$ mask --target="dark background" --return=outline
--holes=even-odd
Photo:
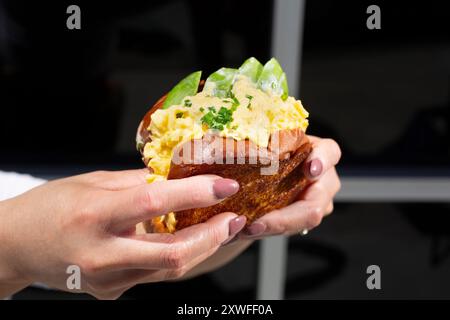
[[[205,76],[221,66],[236,67],[251,55],[263,62],[270,58],[273,1],[129,1],[121,4],[81,1],[36,2],[0,0],[0,168],[50,177],[65,175],[101,168],[119,169],[142,166],[134,144],[135,131],[142,116],[151,105],[185,75],[195,70],[203,70]],[[450,54],[449,31],[450,11],[444,1],[417,2],[413,1],[321,1],[306,1],[304,36],[299,97],[311,115],[309,133],[335,138],[343,149],[342,162],[338,169],[341,175],[450,176]],[[450,298],[450,212],[448,204],[339,203],[332,216],[307,237],[291,238],[286,297],[291,298]],[[124,296],[144,298],[169,295],[222,296],[254,297],[255,292],[258,243],[228,266],[214,273],[185,283],[148,285],[135,288]],[[383,271],[382,290],[377,292],[367,290],[365,268],[370,264],[379,264]],[[82,30],[68,30],[66,9],[71,3],[81,6]],[[366,9],[372,3],[381,7],[381,30],[368,30]],[[49,292],[28,288],[17,297],[46,297]]]

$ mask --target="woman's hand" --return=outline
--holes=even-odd
[[[240,231],[245,226],[245,218],[238,218],[234,213],[223,213],[202,224],[196,225],[173,234],[150,234],[136,235],[135,224],[167,212],[213,205],[238,191],[239,186],[235,181],[211,175],[147,184],[145,180],[145,169],[115,172],[96,172],[50,182],[17,197],[0,203],[0,296],[9,294],[34,282],[41,282],[63,290],[68,290],[66,283],[69,276],[66,272],[70,265],[80,266],[81,272],[81,291],[89,293],[98,298],[116,298],[129,288],[139,283],[160,281],[179,278],[214,253],[221,245]]]
[[[256,221],[240,233],[239,237],[246,239],[257,239],[273,235],[288,235],[300,233],[304,230],[310,230],[319,225],[323,217],[329,214],[333,211],[333,198],[339,190],[341,186],[335,167],[339,161],[341,156],[340,148],[334,140],[308,136],[313,145],[313,151],[305,162],[304,169],[304,174],[313,182],[299,196],[298,201],[286,207],[267,214]]]

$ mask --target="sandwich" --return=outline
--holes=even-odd
[[[201,174],[212,174],[236,180],[240,186],[239,192],[213,206],[168,213],[143,224],[147,232],[173,232],[207,220],[217,214],[227,211],[246,216],[248,224],[269,212],[286,206],[295,201],[300,193],[309,183],[303,173],[302,164],[313,149],[305,133],[308,126],[308,113],[300,101],[289,95],[286,75],[277,60],[273,58],[263,65],[253,57],[248,59],[238,68],[221,68],[201,81],[201,71],[194,72],[179,82],[169,93],[158,100],[148,111],[139,125],[136,139],[137,147],[149,172],[147,179],[148,183],[173,179],[179,179]]]

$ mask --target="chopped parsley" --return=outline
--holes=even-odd
[[[184,114],[182,113],[184,112],[179,112],[177,113],[176,114],[176,118],[182,118]]]
[[[205,109],[202,107],[199,108],[200,112],[204,112]]]
[[[185,100],[184,102],[184,106],[187,107],[191,107],[192,106],[192,102],[189,100]]]
[[[228,109],[222,106],[218,111],[213,107],[208,107],[209,111],[201,118],[201,122],[206,125],[211,129],[219,130],[221,131],[223,130],[225,126],[229,125],[233,120],[232,115],[234,111],[233,108]]]

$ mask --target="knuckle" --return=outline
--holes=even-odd
[[[101,261],[97,258],[91,255],[89,256],[82,257],[79,259],[78,265],[80,268],[83,274],[88,275],[86,276],[90,277],[97,275],[103,268],[103,265]]]
[[[265,223],[266,227],[265,234],[276,235],[278,235],[285,234],[290,226],[294,225],[292,221],[288,221],[287,217],[277,210],[271,212],[272,216],[276,216],[277,218],[272,220]]]
[[[179,243],[175,243],[171,245],[171,247],[166,251],[164,251],[163,256],[163,262],[165,266],[170,269],[179,269],[185,266],[188,254],[188,252],[189,248],[184,244]]]
[[[340,191],[342,187],[342,183],[340,179],[338,178],[340,177],[337,177],[336,192],[336,193]]]
[[[327,215],[332,213],[334,209],[334,205],[332,201],[327,208],[326,213]]]
[[[192,191],[189,196],[189,201],[191,205],[197,205],[203,203],[205,200],[205,194],[201,192],[201,189],[199,188],[194,188],[196,189]]]
[[[321,223],[323,216],[323,209],[319,206],[315,207],[312,207],[308,214],[307,221],[308,227],[311,229],[316,227]]]
[[[147,189],[144,193],[140,198],[140,204],[143,209],[147,212],[157,213],[162,212],[164,211],[164,207],[162,199],[160,196],[157,196],[153,189]]]
[[[280,235],[285,234],[288,232],[289,226],[291,226],[295,224],[290,222],[292,221],[287,221],[290,219],[287,219],[284,215],[280,215],[280,216],[278,219],[278,224],[277,222],[269,232],[275,235],[279,234]]]
[[[81,209],[80,210],[78,216],[78,222],[89,225],[95,225],[98,221],[98,215],[96,211],[96,210],[89,206],[86,206]]]
[[[72,214],[63,221],[64,227],[68,229],[75,227],[94,226],[98,225],[99,221],[99,216],[97,211],[92,204],[85,204],[88,203],[93,203],[89,201],[80,201],[75,207]]]
[[[159,241],[166,244],[173,244],[175,243],[177,239],[175,235],[171,233],[161,233],[159,236]]]
[[[333,150],[333,152],[337,157],[339,159],[341,158],[342,152],[338,144],[335,140],[331,139],[327,139],[327,141],[330,145]]]

